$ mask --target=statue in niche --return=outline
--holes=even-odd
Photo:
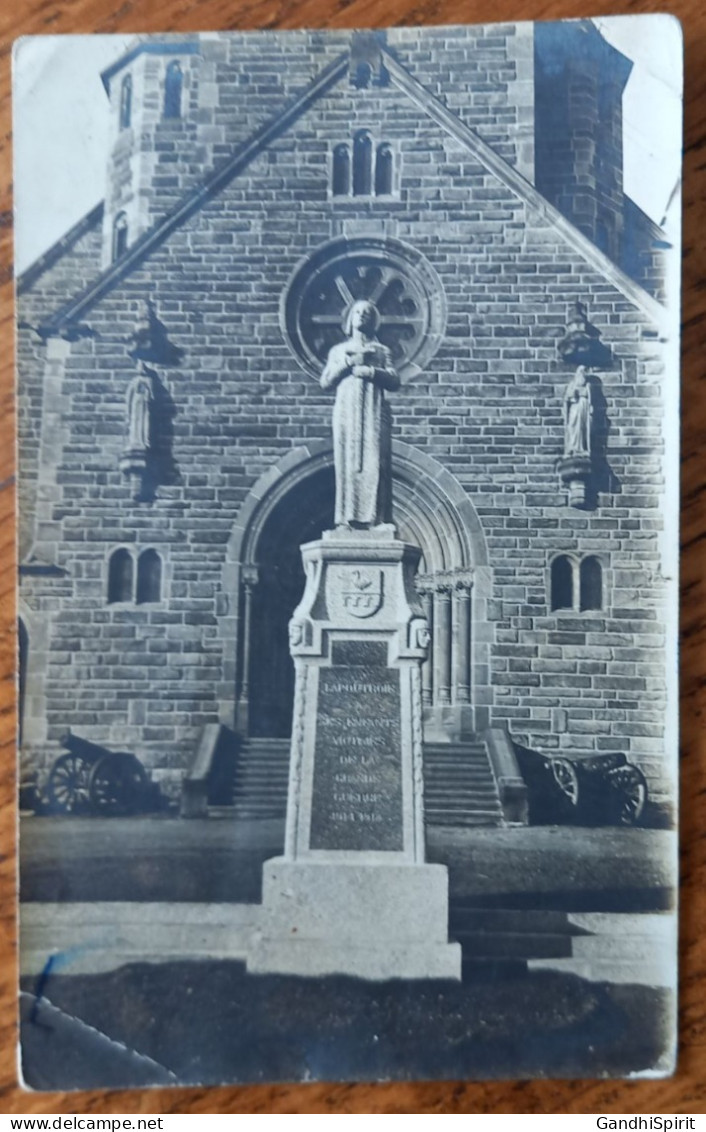
[[[591,431],[593,411],[591,385],[587,378],[587,368],[581,364],[567,387],[564,398],[565,456],[591,456]]]
[[[150,427],[151,409],[153,398],[152,384],[149,378],[144,372],[140,372],[130,383],[127,390],[126,403],[128,430],[127,450],[149,450],[151,443]]]
[[[334,459],[336,484],[335,521],[337,528],[366,529],[385,521],[390,485],[386,458],[389,451],[388,422],[383,391],[398,389],[401,380],[393,368],[390,350],[375,338],[380,316],[373,302],[359,300],[351,307],[344,324],[345,341],[336,345],[330,350],[321,378],[321,388],[336,390],[333,418]]]

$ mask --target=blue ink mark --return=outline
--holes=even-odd
[[[38,978],[35,990],[35,1000],[33,1004],[29,1019],[30,1023],[36,1023],[38,1010],[42,999],[44,996],[44,990],[55,964],[56,955],[52,954],[48,958],[41,973]]]

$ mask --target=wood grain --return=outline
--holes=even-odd
[[[702,566],[706,537],[706,461],[699,445],[706,439],[706,377],[701,373],[706,339],[706,281],[704,277],[706,210],[703,175],[706,150],[706,10],[700,0],[674,0],[667,6],[683,22],[686,50],[683,312],[682,588],[683,596],[681,672],[682,724],[682,841],[680,1062],[676,1077],[661,1082],[543,1081],[521,1082],[266,1086],[68,1094],[27,1094],[16,1085],[15,832],[15,726],[14,703],[15,633],[14,432],[10,66],[11,40],[27,34],[159,32],[267,28],[370,26],[596,16],[665,10],[665,4],[640,0],[567,0],[551,3],[534,0],[496,0],[493,4],[462,0],[299,0],[176,0],[169,8],[154,0],[125,0],[112,12],[103,0],[9,0],[0,11],[0,316],[3,334],[0,368],[0,768],[0,1108],[7,1113],[77,1112],[390,1113],[605,1113],[704,1113],[706,1098],[706,928],[706,778],[704,715],[706,711],[706,580]]]

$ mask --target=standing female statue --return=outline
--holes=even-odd
[[[335,521],[337,527],[368,528],[385,520],[385,494],[390,486],[385,464],[389,443],[384,391],[398,389],[400,380],[392,365],[390,350],[375,338],[380,316],[373,303],[362,300],[354,303],[348,314],[343,328],[347,339],[330,350],[321,378],[321,388],[337,390],[333,418],[334,459],[336,482]]]
[[[569,382],[564,397],[565,451],[565,456],[583,455],[588,457],[591,453],[591,428],[593,411],[591,386],[587,379],[585,366],[579,366],[573,379]]]
[[[128,430],[128,450],[149,450],[151,441],[150,428],[151,405],[153,400],[152,385],[150,379],[144,372],[140,372],[129,384],[126,397],[126,403]]]

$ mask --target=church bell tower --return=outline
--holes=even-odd
[[[118,259],[140,237],[156,218],[169,210],[195,177],[189,171],[193,158],[198,116],[201,48],[198,38],[169,37],[162,40],[148,39],[137,41],[129,51],[102,73],[102,80],[110,102],[110,137],[105,199],[102,262],[104,268]]]

